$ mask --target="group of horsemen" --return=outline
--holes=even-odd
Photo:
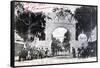
[[[76,57],[80,58],[84,58],[93,57],[97,56],[97,48],[96,44],[97,46],[97,41],[93,41],[95,42],[88,42],[88,46],[84,47],[83,46],[79,48],[76,49],[76,51],[74,47],[72,47],[72,55],[75,59]]]
[[[49,54],[49,52],[48,48],[44,48],[46,49],[42,48],[33,47],[31,48],[25,48],[23,47],[19,53],[19,61],[24,60],[30,60],[35,59],[39,59],[47,57],[49,57],[48,52]]]
[[[57,54],[56,55],[57,52],[63,50],[61,49],[60,49],[56,47],[57,48],[52,47],[53,46],[55,45],[53,43],[51,47],[51,50],[52,54],[48,53],[51,51],[47,48],[42,48],[44,47],[38,48],[37,47],[25,48],[23,47],[19,53],[19,61],[23,60],[21,59],[26,60],[39,59],[46,58],[47,57],[56,56]],[[96,45],[95,47],[96,43],[97,42],[91,42],[93,43],[88,43],[88,46],[84,48],[85,47],[83,47],[76,49],[73,47],[72,48],[72,57],[74,58],[78,57],[76,58],[85,58],[89,57],[96,56]],[[68,47],[68,49],[69,49],[69,48]],[[58,50],[57,51],[57,49],[58,49]],[[69,52],[70,52],[70,51],[69,50]]]

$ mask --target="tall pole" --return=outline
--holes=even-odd
[[[29,11],[29,22],[28,33],[28,39],[30,42],[30,31],[31,33],[30,28],[30,22],[31,18],[30,20],[31,16],[30,12]]]
[[[30,48],[30,13],[29,11],[29,15],[28,24],[28,29],[27,38],[27,42],[28,46],[27,44],[28,48]]]
[[[91,15],[90,19],[91,18],[90,22],[91,24],[91,28],[90,33],[92,33],[92,15],[93,17],[92,12],[92,8],[91,11],[91,13],[90,17]],[[92,38],[90,34],[90,40],[92,43]]]

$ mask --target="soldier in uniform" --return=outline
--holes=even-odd
[[[21,59],[26,60],[26,58],[28,55],[28,50],[25,48],[23,48],[19,53],[19,61],[21,61]]]
[[[73,46],[72,49],[73,58],[76,58],[76,54],[75,49]]]
[[[80,58],[80,54],[81,50],[80,48],[77,49],[78,53],[78,58]]]
[[[46,57],[48,57],[48,53],[49,51],[47,47],[45,53]]]

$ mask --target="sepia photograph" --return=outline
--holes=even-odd
[[[87,5],[81,5],[69,4],[51,3],[33,2],[16,1],[12,1],[13,5],[13,7],[12,9],[14,14],[13,15],[13,22],[10,22],[13,24],[14,40],[14,45],[10,45],[14,47],[14,66],[28,66],[32,65],[34,66],[43,65],[62,64],[82,63],[91,62],[97,62],[98,58],[97,51],[98,44],[97,43],[98,40],[97,35],[98,26],[97,21],[97,6]]]

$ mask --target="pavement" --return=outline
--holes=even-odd
[[[45,58],[40,59],[36,59],[24,61],[20,61],[19,63],[19,61],[15,61],[15,66],[21,66],[34,65],[40,65],[49,64],[53,64],[66,63],[70,63],[81,62],[85,62],[96,61],[96,57],[82,58],[70,58],[67,56],[57,56],[53,57]]]

